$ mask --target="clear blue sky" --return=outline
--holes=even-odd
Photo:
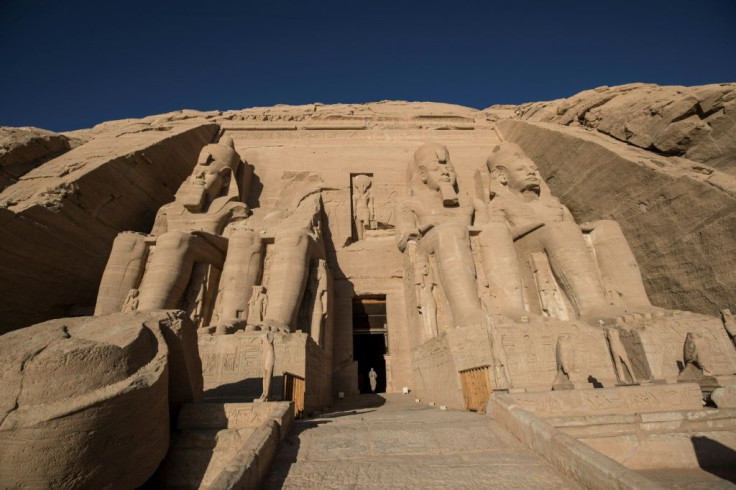
[[[31,125],[59,131],[88,127],[105,120],[150,115],[183,108],[224,110],[276,104],[363,102],[393,99],[448,102],[481,108],[497,103],[517,103],[566,97],[584,89],[638,81],[686,85],[736,81],[736,0],[525,0],[514,1],[412,0],[330,1],[288,0],[152,1],[0,0],[0,125]]]

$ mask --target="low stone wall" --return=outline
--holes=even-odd
[[[205,403],[184,405],[178,418],[177,431],[172,444],[172,448],[163,465],[157,482],[168,488],[206,488],[222,490],[235,488],[256,489],[269,468],[279,443],[288,433],[293,423],[293,402],[264,402],[260,403]]]
[[[520,408],[507,396],[492,395],[488,401],[487,414],[510,432],[525,445],[538,453],[559,470],[578,481],[587,488],[605,490],[657,490],[663,487],[648,479],[559,430],[533,414]]]

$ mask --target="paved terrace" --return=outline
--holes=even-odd
[[[411,489],[454,488],[539,489],[581,488],[534,452],[521,445],[514,437],[484,415],[469,412],[447,411],[421,403],[415,403],[412,396],[388,394],[379,396],[362,395],[357,402],[365,408],[347,409],[349,405],[356,406],[354,400],[334,406],[334,412],[315,418],[297,421],[291,433],[281,445],[263,485],[266,489],[374,489],[406,488]]]

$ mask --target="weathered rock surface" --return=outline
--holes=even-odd
[[[84,313],[74,308],[93,305],[100,279],[115,235],[124,230],[149,231],[158,207],[173,200],[174,192],[193,167],[200,149],[214,138],[219,128],[216,124],[200,122],[160,125],[118,125],[111,130],[25,174],[20,180],[0,193],[0,273],[3,278],[3,297],[0,303],[0,332],[52,318]]]
[[[55,320],[5,334],[0,347],[0,442],[4,448],[0,455],[0,479],[5,487],[103,488],[111,486],[133,488],[141,485],[151,476],[165,455],[169,444],[169,411],[181,403],[201,400],[201,375],[194,327],[181,312],[158,311],[151,313],[131,313],[89,318],[70,318]],[[182,394],[182,386],[195,387]],[[189,363],[191,369],[181,368]]]
[[[60,155],[81,144],[81,140],[34,127],[0,127],[0,191],[15,182],[24,174],[51,159]]]
[[[581,126],[598,131],[626,143],[664,155],[683,156],[691,160],[707,164],[736,176],[736,83],[728,83],[689,87],[679,86],[662,86],[638,83],[612,87],[602,87],[581,92],[569,98],[546,102],[534,102],[518,106],[511,116],[508,106],[493,106],[486,111],[495,118],[512,117],[535,122],[551,122],[568,126]]]

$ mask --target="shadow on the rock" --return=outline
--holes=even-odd
[[[733,449],[719,442],[704,436],[692,436],[691,440],[699,465],[703,470],[730,482],[736,483],[736,451]]]

